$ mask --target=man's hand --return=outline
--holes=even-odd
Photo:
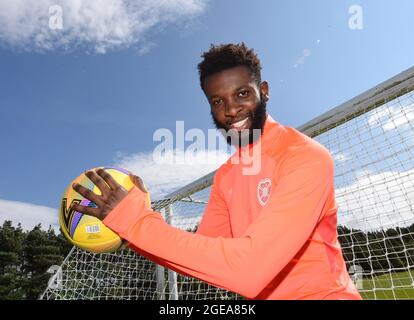
[[[95,171],[91,170],[84,173],[100,190],[102,195],[97,195],[92,191],[76,183],[72,185],[73,189],[85,198],[96,204],[97,208],[88,207],[76,204],[72,204],[71,207],[78,212],[96,217],[102,221],[128,194],[128,190],[115,181],[115,179],[107,172],[101,168]],[[130,173],[129,176],[135,185],[144,192],[147,193],[146,189],[141,178]]]

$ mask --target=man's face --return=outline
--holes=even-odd
[[[253,142],[253,129],[258,129],[262,130],[266,119],[266,103],[268,99],[268,84],[264,81],[259,86],[246,67],[239,66],[234,68],[221,71],[206,78],[204,84],[204,91],[211,107],[211,114],[215,124],[218,129],[224,129],[227,133],[229,130],[232,135],[236,134],[242,145]],[[231,139],[228,139],[229,144]]]

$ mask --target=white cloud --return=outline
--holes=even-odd
[[[130,155],[118,155],[114,165],[131,171],[138,175],[143,179],[151,194],[151,198],[154,200],[160,199],[164,196],[209,173],[215,170],[228,159],[229,155],[223,151],[199,151],[194,158],[192,162],[187,161],[181,164],[176,162],[183,153],[178,151],[170,151],[166,157],[166,161],[162,164],[157,164],[154,160],[151,153],[142,153]],[[21,202],[5,200],[0,200],[0,221],[1,225],[5,220],[11,220],[16,227],[19,222],[24,230],[30,230],[36,225],[41,223],[44,229],[48,229],[50,224],[57,232],[59,230],[58,213],[58,209]],[[206,160],[209,159],[208,164]]]
[[[350,159],[351,158],[344,153],[332,153],[333,158],[335,161],[336,162],[344,162]]]
[[[338,217],[339,224],[365,231],[390,228],[398,226],[402,227],[410,225],[414,222],[414,170],[403,172],[384,172],[375,174],[366,170],[356,173],[357,180],[351,185],[336,190],[336,197],[339,208]],[[150,191],[152,199],[160,199],[164,196],[209,173],[217,168],[228,159],[228,154],[221,150],[216,156],[216,163],[206,164],[188,163],[179,164],[175,163],[176,157],[184,153],[175,151],[166,156],[169,161],[163,164],[158,164],[153,159],[151,153],[129,155],[119,155],[115,165],[134,172],[142,178]],[[203,162],[209,151],[198,153],[197,159]]]
[[[114,166],[126,169],[141,177],[149,190],[153,200],[158,200],[170,193],[215,170],[229,158],[229,154],[223,151],[199,151],[195,156],[193,161],[181,161],[184,163],[176,163],[186,155],[181,151],[169,151],[165,156],[166,161],[161,164],[154,160],[152,153],[141,153],[130,155],[125,155],[119,154],[115,162]],[[209,159],[209,161],[204,160]]]
[[[43,229],[47,230],[50,225],[57,231],[59,230],[58,213],[58,209],[21,202],[5,200],[0,200],[0,221],[1,225],[5,220],[11,220],[16,227],[18,223],[21,223],[23,229],[27,230],[31,230],[34,226],[40,223],[42,224]]]
[[[294,68],[297,68],[305,63],[306,59],[311,55],[311,50],[309,48],[305,48],[302,53],[302,54],[298,60],[296,62],[294,66]]]
[[[79,46],[98,53],[104,53],[112,49],[127,47],[137,44],[142,45],[145,51],[151,48],[145,42],[144,37],[150,30],[159,29],[167,24],[175,23],[192,18],[202,13],[205,9],[207,0],[70,0],[14,0],[10,1],[0,0],[0,44],[4,46],[27,51],[49,51],[59,49],[70,50]],[[50,28],[49,23],[55,16],[55,11],[49,12],[49,8],[55,5],[60,6],[62,10],[62,29]]]
[[[336,199],[339,207],[338,218],[338,224],[365,231],[408,226],[414,223],[414,170],[402,172],[384,172],[377,174],[366,172],[357,174],[357,179],[354,184],[341,188],[336,188]],[[132,171],[143,179],[151,194],[153,200],[159,200],[164,196],[209,173],[216,169],[228,159],[228,154],[222,151],[217,153],[210,151],[204,151],[197,155],[199,162],[178,164],[173,161],[181,152],[172,153],[166,158],[171,160],[163,164],[157,164],[153,159],[151,153],[142,153],[130,155],[118,155],[114,165]],[[51,225],[57,232],[58,228],[58,209],[21,202],[0,200],[0,224],[5,220],[12,220],[15,226],[19,221],[24,229],[29,230],[39,223],[46,229]],[[203,164],[206,156],[210,156],[216,159],[216,163]]]
[[[148,43],[142,46],[138,49],[138,54],[141,56],[146,54],[151,51],[155,46],[156,48],[156,44],[154,43]]]
[[[409,123],[414,120],[414,103],[409,105],[403,105],[391,106],[385,105],[377,111],[374,112],[368,119],[368,124],[372,127],[382,127],[383,131],[388,131],[392,130]]]
[[[367,173],[357,175],[358,179],[352,185],[342,188],[336,189],[336,197],[339,208],[338,219],[339,224],[366,231],[371,230],[383,229],[408,226],[414,223],[414,170],[402,172],[384,172],[376,174]]]

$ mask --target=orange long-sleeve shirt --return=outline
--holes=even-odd
[[[102,222],[127,241],[134,250],[153,261],[183,274],[195,277],[215,286],[235,292],[252,299],[362,299],[348,275],[337,236],[337,209],[334,197],[334,168],[331,156],[323,146],[292,128],[281,126],[268,115],[261,140],[261,152],[252,159],[260,162],[260,170],[255,174],[246,175],[243,169],[251,165],[244,161],[235,162],[235,157],[241,156],[238,152],[219,168],[215,176],[206,210],[196,234],[190,233],[168,225],[159,213],[153,211],[145,206],[145,194],[137,188],[133,189]]]

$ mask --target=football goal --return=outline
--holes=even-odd
[[[414,299],[414,82],[414,67],[406,71],[299,127],[300,131],[317,140],[329,149],[335,161],[335,187],[338,206],[338,233],[349,273],[364,298],[369,299]],[[127,249],[111,254],[92,254],[73,247],[63,264],[50,269],[51,277],[47,288],[42,295],[41,299],[165,299],[169,300],[186,299],[241,299],[237,294],[213,287],[199,280],[183,276],[153,263]],[[214,172],[153,203],[153,208],[162,213],[169,224],[190,232],[195,231],[200,221],[207,202]]]

